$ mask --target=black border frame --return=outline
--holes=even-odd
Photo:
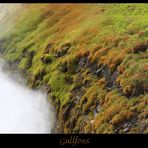
[[[26,148],[31,146],[36,147],[36,146],[41,147],[50,147],[54,146],[55,147],[59,146],[64,147],[86,146],[91,147],[89,146],[104,148],[104,146],[111,147],[118,147],[118,148],[123,146],[125,147],[130,146],[131,148],[135,146],[140,147],[148,146],[148,135],[146,134],[127,134],[129,135],[123,134],[112,134],[108,135],[98,134],[0,134],[0,143],[5,145],[3,146],[15,146],[22,147],[22,146],[26,147]],[[0,0],[0,3],[105,3],[132,3],[130,2],[139,3],[146,3],[142,1],[144,0],[139,0],[139,2],[135,0],[119,0],[121,1],[114,0],[113,2],[105,0],[100,1],[86,0],[85,1],[81,0],[72,0],[70,1],[62,0],[62,2],[58,0],[10,0]],[[76,143],[75,146],[73,143],[61,145],[60,142],[62,138],[68,139],[72,137],[77,137],[81,139],[88,139],[90,143],[84,144],[80,144]]]

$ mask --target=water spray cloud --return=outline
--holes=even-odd
[[[9,78],[8,75],[6,75],[2,69],[2,64],[0,67],[0,133],[51,133],[53,122],[53,110],[48,101],[47,102],[47,98],[46,94],[40,91],[35,91],[31,90]]]

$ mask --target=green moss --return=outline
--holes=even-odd
[[[42,56],[41,59],[43,63],[48,64],[52,62],[53,60],[52,56],[50,54],[46,54]]]
[[[70,91],[72,86],[69,86],[71,85],[65,83],[65,76],[64,74],[59,72],[60,71],[54,71],[54,73],[53,71],[51,75],[50,73],[50,78],[48,82],[48,84],[52,89],[55,93],[55,95],[58,100],[60,100],[61,104],[62,105],[63,105],[69,102],[70,100],[69,101],[70,97]]]
[[[109,124],[105,123],[103,124],[99,127],[97,128],[96,133],[99,134],[103,133],[106,129],[107,127],[108,129],[108,125]]]
[[[23,58],[19,64],[18,69],[23,70],[27,70],[28,69],[30,65],[29,64],[29,60],[26,56],[25,58]]]

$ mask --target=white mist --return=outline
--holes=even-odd
[[[52,108],[48,102],[46,94],[43,93],[39,91],[35,91],[31,90],[20,84],[9,78],[9,76],[5,74],[0,65],[0,133],[51,133],[53,121],[53,113]]]

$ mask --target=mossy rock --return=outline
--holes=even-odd
[[[50,54],[46,54],[41,57],[41,61],[45,64],[47,64],[52,63],[53,59],[51,55]]]

